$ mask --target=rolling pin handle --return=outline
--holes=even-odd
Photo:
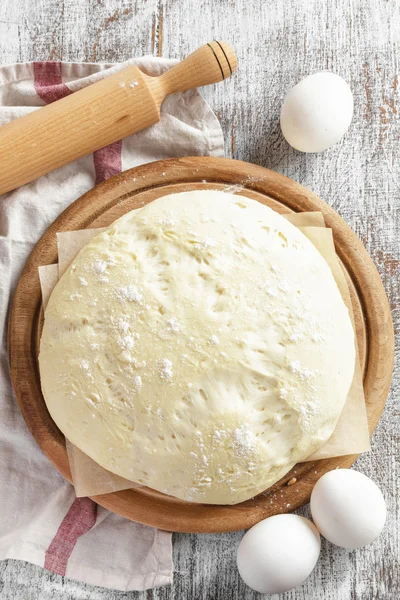
[[[233,49],[227,43],[215,40],[199,48],[185,59],[174,67],[161,76],[157,78],[160,88],[164,97],[169,94],[219,82],[229,77],[233,73],[237,66],[237,60]]]

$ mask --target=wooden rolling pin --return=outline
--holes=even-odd
[[[8,124],[0,128],[0,195],[18,187],[76,159],[152,125],[160,120],[160,107],[166,96],[172,93],[218,82],[230,76],[238,65],[233,48],[224,42],[214,41],[201,47],[180,63],[159,77],[151,77],[132,66]]]

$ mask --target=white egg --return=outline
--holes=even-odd
[[[283,135],[290,145],[301,152],[318,152],[326,149],[339,141],[346,132],[351,122],[353,113],[353,97],[350,87],[344,79],[334,73],[326,72],[319,72],[303,79],[289,91],[285,98],[281,111],[280,122]]]
[[[237,555],[237,564],[240,575],[246,584],[258,592],[271,594],[289,591],[303,582],[310,574],[314,568],[318,559],[320,551],[320,536],[314,525],[308,520],[300,516],[291,514],[284,514],[271,517],[258,523],[245,534],[240,543]]]
[[[322,535],[333,544],[346,548],[358,548],[373,542],[380,534],[384,526],[386,518],[386,505],[382,493],[374,482],[362,473],[347,469],[339,469],[327,473],[319,479],[312,492],[310,503],[311,511],[314,522]]]

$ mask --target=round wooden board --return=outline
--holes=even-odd
[[[25,266],[16,290],[9,321],[9,355],[11,374],[16,396],[24,417],[39,446],[64,477],[71,481],[71,475],[63,436],[49,415],[41,392],[37,356],[43,318],[38,266],[58,262],[56,232],[107,226],[123,214],[166,194],[197,189],[228,189],[257,200],[280,212],[322,211],[327,226],[333,229],[336,251],[347,273],[354,308],[357,336],[363,373],[369,427],[371,434],[377,424],[385,404],[390,385],[394,356],[394,337],[390,310],[384,289],[374,264],[359,240],[337,213],[310,191],[286,177],[253,164],[221,158],[191,157],[150,163],[122,173],[96,187],[73,203],[49,228],[35,247]],[[253,499],[234,506],[200,505],[181,501],[145,487],[92,497],[101,505],[132,520],[166,530],[185,532],[219,532],[244,529],[271,515],[297,509],[308,501],[313,485],[324,473],[337,467],[349,467],[358,456],[353,455],[299,464],[278,483]],[[294,475],[297,480],[293,486],[286,485]]]

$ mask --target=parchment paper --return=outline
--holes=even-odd
[[[333,434],[325,444],[309,457],[307,461],[370,451],[370,442],[368,424],[360,363],[358,352],[357,340],[355,338],[356,356],[355,369],[352,384],[345,404]],[[330,267],[344,301],[349,311],[354,331],[354,317],[350,294],[345,276],[335,251],[332,230],[324,227],[300,227],[300,229],[317,248]]]
[[[306,460],[314,460],[364,452],[370,450],[370,444],[361,370],[357,351],[357,357],[353,381],[343,410],[334,432],[329,440]],[[91,496],[140,486],[140,485],[111,473],[99,465],[77,448],[67,441],[67,450],[71,468],[71,472],[77,496]],[[349,310],[354,325],[353,311],[347,283],[341,266],[336,255],[331,230],[326,228],[322,213],[312,212],[283,215],[304,233],[316,247],[330,266],[344,301]],[[97,234],[105,229],[105,228],[57,233],[59,264],[39,267],[39,274],[42,290],[44,309],[56,283],[82,248]]]
[[[61,277],[82,248],[89,243],[92,238],[103,231],[108,228],[98,228],[96,229],[91,229],[63,232],[58,232],[57,235],[58,257],[59,258],[58,265],[59,279]]]
[[[71,469],[71,473],[77,497],[82,497],[108,493],[131,488],[141,487],[141,485],[123,478],[106,470],[66,439],[66,446]]]

